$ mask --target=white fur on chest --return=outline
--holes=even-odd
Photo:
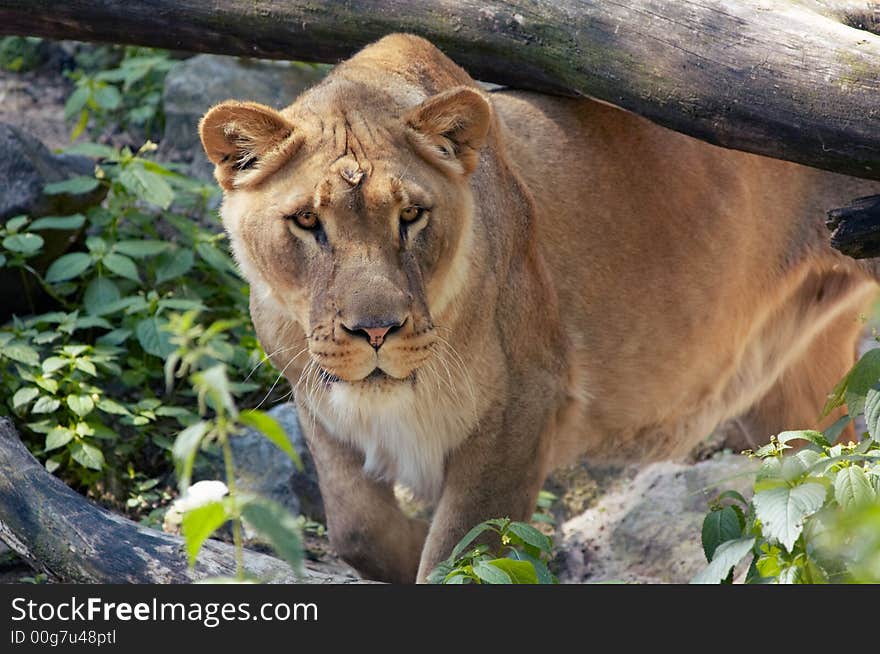
[[[422,499],[433,500],[438,497],[443,485],[445,463],[448,453],[464,441],[472,425],[471,412],[463,411],[462,405],[447,393],[423,387],[404,385],[384,391],[361,388],[347,384],[335,383],[316,403],[309,402],[324,426],[336,437],[363,451],[365,458],[364,469],[371,476],[400,483]]]

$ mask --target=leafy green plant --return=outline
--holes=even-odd
[[[734,567],[751,555],[751,562],[746,578],[746,583],[811,583],[880,582],[880,537],[868,527],[880,524],[880,392],[880,348],[865,354],[830,396],[825,412],[846,404],[850,412],[823,433],[811,430],[789,431],[773,437],[770,443],[747,455],[762,460],[754,485],[754,495],[750,502],[734,491],[723,492],[713,503],[702,527],[702,543],[709,565],[693,579],[694,583],[731,582]],[[832,444],[857,414],[864,414],[867,430],[858,443]],[[806,442],[806,446],[793,453],[785,454],[796,441]]]
[[[194,565],[203,542],[229,521],[232,525],[233,539],[236,555],[236,579],[245,580],[243,553],[242,520],[246,520],[299,575],[302,571],[303,552],[301,523],[282,506],[268,499],[254,494],[238,492],[235,482],[234,463],[230,439],[244,427],[251,427],[266,437],[291,459],[301,471],[302,463],[281,426],[270,415],[257,410],[239,411],[233,399],[225,364],[218,363],[201,370],[202,362],[214,360],[211,352],[193,356],[198,350],[190,350],[188,337],[181,337],[175,360],[186,361],[198,371],[189,376],[197,395],[201,420],[184,429],[176,438],[173,449],[181,495],[185,497],[189,489],[196,455],[201,447],[215,441],[220,445],[224,460],[227,496],[202,503],[185,511],[182,517],[182,528],[190,563]]]
[[[204,228],[207,201],[213,190],[149,159],[154,146],[149,142],[137,152],[89,143],[75,145],[69,150],[97,158],[95,175],[77,177],[46,186],[46,193],[86,193],[101,185],[108,191],[103,203],[77,215],[38,217],[16,216],[0,228],[0,264],[34,280],[57,302],[57,310],[16,320],[0,329],[0,388],[7,400],[0,413],[13,416],[28,443],[50,470],[59,470],[67,480],[92,489],[101,481],[104,495],[130,499],[138,484],[162,474],[175,430],[199,421],[192,389],[175,387],[177,349],[167,325],[181,311],[190,339],[199,340],[200,354],[227,365],[235,378],[244,379],[256,368],[248,383],[230,384],[244,401],[255,401],[274,378],[269,366],[260,366],[264,357],[247,316],[247,289],[226,251],[223,234]],[[60,229],[82,233],[79,246],[53,260],[43,271],[35,263],[45,251],[44,233]],[[206,322],[195,325],[195,315]]]
[[[452,584],[548,584],[557,583],[547,566],[552,550],[552,542],[550,538],[527,523],[513,521],[504,518],[487,520],[471,529],[456,546],[448,559],[439,565],[429,576],[429,583]],[[493,548],[487,544],[473,545],[474,541],[487,534],[494,534],[501,547]]]
[[[75,140],[91,123],[95,129],[102,129],[110,125],[124,129],[139,128],[150,138],[160,134],[164,126],[164,115],[162,111],[162,90],[165,77],[174,64],[165,51],[133,47],[126,47],[120,60],[116,66],[91,72],[79,67],[69,75],[77,87],[65,103],[65,117],[71,121],[76,121],[70,139]]]

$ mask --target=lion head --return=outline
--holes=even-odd
[[[221,213],[238,263],[260,301],[271,301],[284,318],[298,325],[307,339],[303,351],[311,367],[326,382],[376,390],[416,383],[422,368],[431,361],[434,348],[445,339],[436,322],[449,308],[466,283],[467,270],[472,258],[474,199],[467,179],[475,169],[491,123],[491,107],[483,92],[467,77],[434,94],[408,79],[372,79],[351,65],[338,68],[330,77],[281,112],[253,102],[225,102],[212,108],[200,122],[202,142],[225,196]]]

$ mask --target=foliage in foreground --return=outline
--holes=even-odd
[[[750,502],[734,491],[723,492],[714,502],[702,528],[702,543],[709,565],[693,579],[694,583],[732,583],[734,566],[751,557],[745,583],[880,583],[880,411],[880,352],[880,348],[867,352],[835,389],[825,409],[825,414],[846,403],[850,413],[823,433],[810,430],[784,432],[773,438],[771,442],[750,455],[762,460],[754,485],[754,495]],[[858,443],[832,444],[853,417],[864,414],[867,431]],[[807,442],[806,446],[794,453],[784,454],[796,441]]]
[[[472,528],[455,547],[450,557],[439,565],[429,576],[428,583],[451,584],[548,584],[557,583],[547,566],[552,550],[552,542],[550,538],[527,523],[517,522],[503,518],[487,520]],[[487,544],[472,545],[476,539],[492,533],[499,546],[494,548]]]

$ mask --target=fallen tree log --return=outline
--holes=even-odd
[[[830,240],[832,247],[849,256],[858,259],[880,257],[880,196],[875,195],[854,200],[847,206],[829,211],[826,226],[832,232]]]
[[[352,0],[344,3],[327,0],[157,0],[124,3],[113,0],[0,0],[0,34],[26,34],[57,38],[135,43],[170,48],[271,58],[334,62],[390,31],[409,31],[429,38],[478,78],[520,88],[591,96],[639,113],[658,123],[715,144],[867,178],[880,179],[880,38],[866,30],[878,30],[878,2],[841,0],[557,0],[553,2],[449,0]]]
[[[213,577],[229,577],[235,574],[233,546],[215,540],[206,540],[194,568],[189,568],[182,538],[145,527],[96,505],[75,492],[49,473],[27,450],[10,422],[0,417],[0,539],[38,570],[57,581],[87,583],[187,583]],[[304,578],[297,579],[286,562],[261,553],[245,550],[245,569],[257,578],[276,583],[342,583],[358,581],[355,577],[348,578],[307,569]]]

